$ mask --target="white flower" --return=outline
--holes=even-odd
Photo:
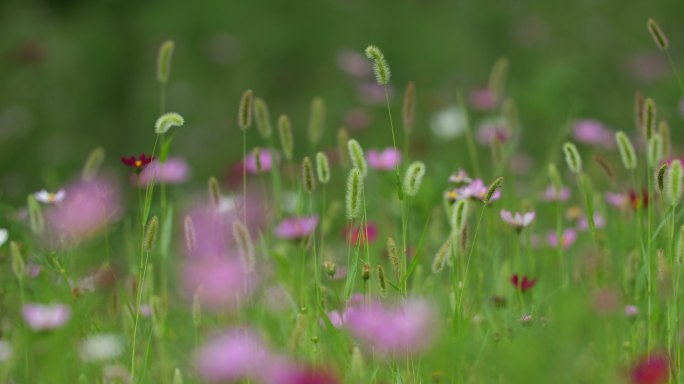
[[[434,135],[442,139],[451,139],[460,136],[465,132],[466,126],[466,121],[465,116],[461,109],[455,105],[439,112],[433,116],[431,123],[431,129]]]
[[[235,211],[237,207],[237,203],[235,199],[230,197],[221,197],[219,201],[219,204],[218,209],[220,213],[229,213]]]
[[[8,240],[9,234],[8,230],[3,228],[0,228],[0,246],[1,246]]]
[[[64,189],[61,189],[54,193],[51,193],[46,190],[42,190],[38,192],[34,193],[34,196],[37,201],[46,204],[56,204],[62,202],[65,197],[66,193]]]
[[[111,360],[117,358],[123,351],[123,344],[119,336],[112,334],[97,334],[89,337],[81,343],[79,350],[79,355],[82,361],[87,362],[101,362]]]

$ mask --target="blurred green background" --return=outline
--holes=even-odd
[[[92,148],[103,145],[108,153],[106,168],[128,172],[117,164],[120,156],[150,152],[154,139],[153,124],[159,113],[159,87],[155,77],[157,49],[166,38],[176,42],[166,109],[179,112],[187,119],[174,144],[174,152],[187,158],[194,170],[193,180],[203,183],[208,175],[222,175],[242,156],[235,114],[241,93],[248,87],[269,103],[273,123],[281,112],[291,115],[296,136],[305,137],[311,98],[322,95],[328,105],[325,144],[334,145],[336,128],[345,125],[347,113],[358,108],[369,115],[368,130],[353,133],[367,146],[389,146],[384,104],[366,104],[359,95],[359,81],[342,71],[337,61],[344,50],[360,52],[371,42],[382,48],[393,72],[394,95],[391,102],[398,117],[405,83],[414,79],[418,88],[417,140],[431,144],[422,156],[441,156],[443,149],[464,152],[464,143],[439,143],[429,136],[428,124],[432,113],[455,102],[456,91],[485,86],[491,66],[499,56],[511,58],[507,93],[517,101],[524,129],[522,146],[533,155],[543,154],[543,146],[570,117],[594,117],[617,129],[633,130],[633,94],[637,88],[656,98],[660,115],[668,119],[674,133],[682,122],[678,112],[679,90],[664,55],[656,49],[646,29],[646,19],[653,16],[668,34],[675,63],[684,64],[682,53],[684,1],[635,2],[590,0],[568,2],[495,0],[442,1],[438,0],[206,1],[170,1],[6,0],[0,3],[0,199],[21,202],[27,193],[45,187],[55,188],[75,175]],[[250,133],[250,146],[260,142],[257,133]],[[299,157],[306,148],[302,143],[297,149]]]

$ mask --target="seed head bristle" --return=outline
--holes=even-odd
[[[155,133],[159,134],[163,134],[167,132],[171,128],[175,126],[181,127],[184,123],[184,118],[179,114],[174,112],[170,112],[164,114],[157,119],[155,123]]]
[[[174,40],[166,40],[160,47],[158,55],[157,66],[157,77],[159,82],[163,84],[167,82],[170,76],[171,66],[171,62],[175,45]]]
[[[635,151],[633,146],[630,140],[624,132],[620,131],[615,134],[615,138],[619,151],[623,165],[627,170],[632,170],[636,169],[637,164],[637,160]]]
[[[647,98],[644,103],[644,107],[642,127],[643,127],[646,140],[648,141],[656,128],[656,123],[657,115],[656,104],[652,98]]]
[[[255,258],[253,242],[249,230],[243,222],[239,220],[235,220],[232,227],[235,243],[245,271],[249,273],[253,272],[255,267]]]
[[[406,194],[410,197],[415,197],[418,193],[424,176],[426,172],[426,168],[424,162],[416,161],[409,165],[404,178],[403,189]]]
[[[658,132],[652,134],[648,144],[649,167],[653,168],[657,167],[663,156],[663,142],[662,135]]]
[[[281,146],[284,155],[287,160],[292,160],[293,155],[294,143],[291,128],[291,124],[290,120],[287,115],[281,115],[278,120],[278,129]]]
[[[389,258],[392,268],[396,275],[396,276],[400,276],[400,260],[398,251],[396,243],[392,237],[388,237],[387,242],[387,250]]]
[[[383,54],[378,47],[373,45],[369,45],[365,51],[366,56],[373,62],[373,69],[376,80],[379,85],[386,85],[389,83],[391,74],[390,69],[386,60]]]
[[[361,176],[365,178],[367,175],[368,168],[367,163],[364,152],[361,146],[358,141],[354,139],[350,139],[347,143],[347,145],[350,161],[351,159],[352,166],[360,171]]]
[[[490,203],[492,197],[497,190],[502,186],[503,182],[503,177],[499,176],[489,185],[484,198],[483,201],[486,206]]]
[[[252,124],[253,97],[253,92],[250,88],[242,94],[239,105],[238,114],[238,126],[242,131],[246,131]]]
[[[307,155],[302,162],[302,178],[303,188],[305,192],[312,193],[315,189],[316,184],[312,165],[310,158]]]
[[[270,138],[272,132],[268,109],[266,102],[263,99],[256,97],[253,102],[254,113],[254,117],[256,121],[256,125],[260,135],[262,138],[266,139]]]
[[[359,169],[357,168],[352,168],[349,172],[347,180],[346,197],[346,215],[348,220],[358,219],[361,214],[363,187],[363,178]]]
[[[681,161],[677,159],[672,161],[665,176],[664,188],[666,200],[672,207],[678,205],[682,197],[683,185],[683,178],[684,176]]]
[[[662,30],[658,24],[653,18],[649,18],[647,22],[647,26],[650,33],[657,47],[661,50],[668,50],[669,42],[667,37]]]
[[[668,167],[669,167],[667,163],[662,163],[658,168],[655,174],[655,184],[657,192],[661,194],[663,193],[665,186],[665,177]]]
[[[377,282],[380,293],[380,296],[384,298],[385,297],[387,296],[387,284],[384,270],[382,266],[381,265],[377,265],[376,270]]]
[[[153,249],[156,242],[159,224],[159,220],[157,216],[153,216],[148,222],[146,227],[146,231],[144,241],[144,247],[147,252],[151,252]]]
[[[563,149],[567,165],[570,171],[574,173],[580,173],[582,169],[582,160],[576,147],[572,142],[567,142],[563,145]]]
[[[184,228],[185,242],[186,248],[189,252],[193,252],[196,248],[196,236],[194,224],[193,220],[190,216],[186,216],[184,220]]]
[[[451,213],[451,217],[452,237],[456,238],[460,235],[464,228],[467,221],[468,207],[468,202],[464,199],[460,199],[453,207]]]
[[[210,177],[208,183],[208,187],[209,197],[212,204],[216,209],[220,206],[221,194],[218,181],[215,177]]]
[[[447,262],[448,256],[451,250],[452,240],[451,238],[448,238],[442,245],[439,249],[434,258],[431,268],[432,272],[436,274],[442,271],[444,267]]]
[[[330,167],[328,157],[322,152],[318,152],[316,155],[316,169],[317,173],[318,181],[323,184],[327,184],[330,180]]]

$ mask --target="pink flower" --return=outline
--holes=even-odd
[[[579,220],[577,224],[577,229],[580,231],[587,231],[589,230],[589,226],[588,219],[587,217],[583,215]],[[594,222],[595,228],[600,229],[605,227],[605,222],[603,216],[595,212],[594,217]]]
[[[555,187],[550,184],[545,191],[543,195],[543,200],[548,201],[567,201],[570,196],[570,190],[566,187],[562,187],[558,194]]]
[[[658,353],[653,353],[642,358],[634,363],[631,369],[631,382],[634,384],[662,384],[667,383],[670,375],[669,372],[670,370],[668,358],[666,355]]]
[[[380,152],[372,149],[367,151],[366,156],[369,166],[374,169],[379,170],[392,171],[401,161],[401,153],[393,148],[388,148]]]
[[[217,311],[227,309],[235,309],[242,306],[257,285],[256,276],[246,272],[244,267],[240,261],[234,258],[208,258],[188,260],[184,264],[183,279],[185,295],[188,300],[193,300],[195,296],[200,302],[202,309]]]
[[[94,235],[120,216],[121,210],[118,188],[109,180],[100,177],[89,181],[79,181],[66,188],[66,196],[62,202],[49,212],[48,221],[52,233],[60,243],[73,243]]]
[[[573,128],[573,137],[579,142],[592,145],[599,145],[607,149],[611,149],[615,147],[614,132],[604,127],[604,125],[595,120],[585,119],[587,120],[580,120],[575,122]]]
[[[362,245],[364,244],[364,240],[367,239],[369,243],[373,243],[377,237],[377,229],[376,225],[371,222],[368,222],[365,231],[362,230],[362,226],[358,225],[354,225],[353,227],[349,224],[345,225],[343,232],[344,237],[353,245],[361,244]]]
[[[486,87],[471,90],[470,95],[470,99],[471,103],[475,109],[482,111],[489,111],[495,109],[497,105],[497,101],[490,89]]]
[[[212,338],[195,353],[194,359],[199,375],[205,380],[211,382],[232,382],[247,378],[256,378],[263,374],[263,370],[269,367],[267,363],[269,352],[259,338],[249,331],[240,329],[227,330],[224,334]]]
[[[460,188],[457,188],[447,192],[446,196],[451,202],[458,200],[472,198],[472,199],[483,200],[486,196],[488,186],[484,185],[484,182],[480,179],[475,179],[470,183]],[[490,200],[494,201],[499,199],[501,194],[498,188],[493,194]]]
[[[476,136],[478,142],[483,145],[489,145],[493,144],[495,140],[502,144],[510,140],[511,134],[504,119],[500,117],[495,117],[493,118],[488,118],[483,120],[478,124]]]
[[[59,304],[50,305],[32,304],[25,304],[22,309],[22,314],[25,321],[31,329],[37,331],[55,329],[60,327],[68,321],[70,317],[70,310],[67,306]]]
[[[156,178],[156,183],[165,184],[179,184],[187,181],[189,174],[189,167],[185,160],[181,158],[169,158],[162,164],[160,164],[158,159],[153,161],[141,171],[138,180],[138,186],[146,186],[152,182],[152,180]]]
[[[395,356],[399,356],[421,351],[427,348],[431,343],[434,329],[433,312],[429,304],[423,300],[417,299],[410,299],[395,307],[389,308],[373,302],[370,306],[363,306],[357,307],[348,314],[347,327],[355,338],[372,348],[377,352],[384,353]]]
[[[607,203],[617,208],[622,209],[628,205],[629,201],[629,196],[624,193],[619,193],[605,192],[605,198]]]
[[[562,232],[561,239],[561,244],[564,249],[568,249],[575,242],[577,238],[577,232],[573,229],[567,229]],[[548,236],[548,242],[551,247],[556,247],[558,244],[558,240],[556,232],[550,232]]]
[[[279,154],[266,148],[261,148],[259,151],[259,157],[261,164],[261,171],[257,170],[257,161],[256,156],[254,150],[249,153],[244,161],[246,165],[247,172],[251,174],[257,174],[261,172],[269,172],[271,170],[274,163],[278,163],[280,159]]]
[[[285,239],[298,239],[306,237],[310,235],[314,232],[319,221],[319,219],[317,215],[306,217],[292,217],[283,219],[275,229],[275,234],[278,238]]]
[[[535,212],[526,212],[521,214],[521,213],[516,212],[514,216],[510,211],[505,210],[501,210],[500,215],[503,221],[514,226],[519,231],[523,228],[529,225],[534,220],[535,216]]]
[[[451,183],[455,183],[458,185],[464,184],[468,184],[472,183],[473,180],[470,178],[465,170],[461,168],[455,173],[450,176],[448,180]]]
[[[626,305],[624,309],[626,317],[631,318],[638,316],[639,312],[638,308],[636,306],[632,305]]]

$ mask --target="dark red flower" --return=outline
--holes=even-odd
[[[511,283],[517,288],[524,292],[531,288],[535,285],[537,280],[535,279],[530,279],[529,280],[527,276],[523,276],[521,280],[518,274],[514,274],[511,278]]]
[[[135,156],[125,157],[121,157],[121,162],[126,165],[134,169],[135,173],[140,173],[147,165],[155,159],[155,158],[151,156],[146,156],[143,152],[136,158]]]
[[[372,223],[367,223],[366,230],[362,232],[361,226],[359,225],[352,226],[348,224],[344,227],[343,232],[343,236],[353,245],[357,245],[360,241],[360,245],[364,245],[364,240],[367,239],[370,243],[374,242],[377,236],[377,230],[376,226]]]
[[[644,189],[639,196],[636,191],[632,190],[628,191],[629,200],[632,207],[635,211],[640,205],[643,209],[647,207],[649,203],[649,198],[648,191]]]
[[[669,377],[669,363],[666,355],[661,354],[654,354],[642,358],[634,364],[631,370],[631,382],[635,384],[662,384],[667,382]]]

